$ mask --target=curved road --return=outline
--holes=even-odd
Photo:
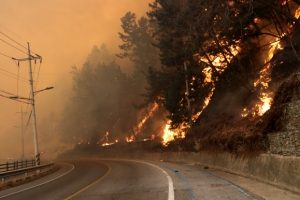
[[[252,194],[214,175],[208,173],[192,166],[176,164],[176,163],[129,160],[108,160],[90,159],[80,160],[67,160],[58,164],[61,169],[49,175],[29,183],[5,190],[0,192],[0,199],[14,200],[27,199],[33,200],[38,199],[44,200],[49,199],[79,199],[90,200],[94,199],[109,200],[118,199],[127,200],[175,200],[190,200],[199,199],[203,200],[220,199],[235,199],[239,200],[256,199],[261,199]]]

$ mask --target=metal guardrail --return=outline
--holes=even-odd
[[[26,176],[28,176],[28,173],[31,172],[36,171],[36,172],[41,170],[47,168],[51,169],[53,167],[53,163],[49,163],[51,164],[48,164],[36,166],[29,167],[15,170],[8,171],[2,172],[0,172],[0,180],[1,178],[2,182],[4,182],[6,178],[13,176],[16,176],[24,174]]]
[[[36,166],[35,160],[33,158],[32,160],[28,160],[16,161],[10,163],[8,162],[4,164],[0,164],[0,173],[3,172],[15,170],[25,168]]]

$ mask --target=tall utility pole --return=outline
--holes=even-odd
[[[30,81],[29,79],[30,85],[30,92],[31,96],[30,100],[32,108],[33,126],[34,143],[35,153],[36,159],[35,157],[36,163],[36,165],[40,165],[40,155],[38,145],[37,131],[36,122],[35,104],[34,96],[33,81],[32,71],[31,60],[42,60],[42,57],[38,55],[37,56],[37,57],[32,56],[30,52],[30,46],[28,42],[28,58],[20,59],[14,59],[18,61],[18,62],[23,61],[27,61],[28,59],[29,67],[29,75]]]
[[[24,128],[23,119],[23,115],[27,113],[28,112],[23,112],[22,107],[21,105],[21,112],[16,112],[21,114],[21,132],[22,136],[21,134],[22,140],[22,154],[21,158],[23,161],[25,156],[24,151]]]
[[[190,129],[192,126],[192,121],[191,110],[191,106],[189,96],[189,90],[188,81],[187,68],[185,60],[184,63],[185,74],[186,84],[186,91],[187,95],[186,100],[187,98],[188,109],[189,121]]]

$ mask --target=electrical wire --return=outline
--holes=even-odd
[[[7,55],[2,53],[0,53],[0,55],[13,59],[13,57]]]
[[[22,50],[7,42],[0,38],[1,41],[16,49],[26,54],[28,54],[28,53]]]
[[[0,72],[0,74],[2,74],[11,78],[16,79],[16,77],[12,76],[11,75]],[[28,83],[28,80],[26,81],[22,79],[19,80],[27,83]]]
[[[7,96],[5,96],[1,94],[0,95],[0,96],[5,98],[19,102],[23,103],[30,104],[29,102],[23,101],[17,99],[13,99]]]
[[[31,109],[30,115],[29,115],[27,123],[24,130],[24,134],[26,132],[31,118],[32,112],[32,111]]]
[[[5,36],[11,40],[19,45],[27,50],[27,47],[24,46],[10,37],[5,34],[1,31],[0,30],[0,34],[4,35]]]
[[[16,95],[6,91],[0,89],[0,92],[2,92],[6,94],[13,95],[11,96],[16,96]]]
[[[35,85],[35,90],[37,87],[37,86],[39,78],[40,70],[41,66],[41,62],[38,69],[37,77]]]
[[[3,26],[1,24],[0,27],[1,27],[13,35],[22,40],[26,42],[27,43],[29,42],[18,35],[14,33]],[[8,34],[4,34],[1,30],[0,33],[2,34],[17,44],[21,46],[27,50],[29,49],[25,46],[21,44],[7,35]],[[32,53],[38,56],[39,56],[38,54],[31,50]],[[27,52],[26,54],[28,54]]]
[[[1,70],[14,76],[17,76],[17,78],[20,78],[24,80],[24,81],[28,81],[30,80],[24,77],[20,76],[19,75],[19,71],[18,69],[18,74],[15,74],[4,69],[0,68],[0,70]]]
[[[19,83],[19,67],[18,65],[18,70],[17,83],[17,94],[18,96]]]
[[[15,36],[24,41],[27,42],[26,40],[19,36],[14,33],[3,26],[1,24],[0,27],[1,27]]]

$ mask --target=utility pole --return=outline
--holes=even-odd
[[[22,154],[21,158],[23,161],[25,156],[24,151],[24,128],[23,119],[23,115],[27,113],[28,112],[23,112],[22,107],[21,105],[21,112],[16,112],[21,114],[21,132],[22,136],[21,134],[22,140]]]
[[[186,90],[187,96],[186,96],[188,107],[189,123],[191,129],[192,126],[191,107],[189,96],[189,90],[188,81],[187,68],[185,60],[184,62],[185,75],[186,85]]]
[[[31,60],[42,60],[42,57],[38,55],[37,56],[37,57],[32,56],[30,52],[30,46],[28,42],[28,58],[18,59],[13,59],[16,60],[19,62],[22,61],[27,61],[28,59],[29,67],[29,75],[30,81],[29,79],[30,85],[30,92],[31,96],[30,100],[32,108],[33,124],[34,145],[35,153],[35,157],[36,165],[40,165],[40,155],[38,145],[37,131],[36,122],[35,103],[34,97],[33,80],[32,71]]]

